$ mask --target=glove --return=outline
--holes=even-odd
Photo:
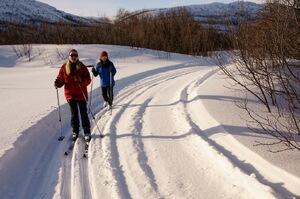
[[[64,84],[64,82],[60,81],[62,80],[56,79],[54,83],[54,86],[57,88],[61,88]]]
[[[98,74],[98,73],[94,67],[93,66],[92,71],[93,74],[96,78]]]

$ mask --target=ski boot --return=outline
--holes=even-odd
[[[89,134],[87,134],[84,136],[85,142],[90,142],[91,138],[91,135]]]
[[[107,107],[108,103],[106,100],[103,104],[103,107],[101,108],[103,108]]]
[[[88,157],[88,153],[89,145],[91,138],[91,134],[85,134],[84,138],[85,142],[84,152],[83,157],[86,158]]]
[[[72,135],[72,141],[76,141],[78,137],[79,133],[77,133],[73,132]]]
[[[108,108],[106,109],[111,112],[109,113],[112,114],[113,105],[112,102],[107,103],[109,104]]]

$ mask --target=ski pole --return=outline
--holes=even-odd
[[[91,85],[91,89],[90,94],[89,105],[88,106],[90,110],[90,108],[92,103],[92,99],[93,85],[93,80],[94,76],[92,74]]]
[[[112,94],[113,96],[112,92],[113,94],[112,89],[113,89],[112,82],[112,70],[110,66],[109,70],[110,76],[110,101],[111,105],[110,109],[110,113],[112,116],[112,109],[113,97]]]
[[[92,117],[98,130],[100,133],[100,137],[104,137],[103,136],[97,123],[94,115],[89,106],[88,110]],[[83,95],[86,102],[87,104],[88,102],[86,95],[84,93],[82,88],[80,84],[79,85],[80,89]]]
[[[58,141],[62,141],[64,138],[64,136],[62,134],[62,124],[61,115],[60,104],[59,97],[58,88],[56,88],[57,99],[58,105],[58,111],[60,126],[60,138],[59,136]]]

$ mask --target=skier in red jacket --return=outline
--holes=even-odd
[[[91,80],[89,72],[87,68],[83,63],[79,61],[78,56],[78,52],[74,49],[70,50],[67,62],[63,64],[55,81],[54,84],[56,88],[60,88],[64,85],[64,93],[70,107],[71,115],[71,124],[73,131],[73,140],[76,140],[78,137],[80,124],[79,121],[78,106],[81,117],[81,122],[84,132],[85,136],[85,140],[88,141],[91,139],[90,124],[89,118],[87,112],[87,97],[88,99],[87,90],[87,86],[90,84]]]

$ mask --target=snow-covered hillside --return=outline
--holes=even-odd
[[[253,147],[254,140],[273,140],[268,136],[251,132],[240,118],[241,110],[236,108],[235,103],[240,98],[225,87],[226,79],[218,74],[218,68],[212,58],[196,57],[144,49],[133,49],[128,47],[100,45],[35,45],[31,63],[24,58],[16,58],[11,46],[0,46],[0,96],[1,100],[0,113],[0,199],[39,198],[107,199],[124,198],[262,198],[300,198],[300,151],[286,151],[280,154],[272,154],[262,147]],[[99,51],[107,50],[111,59],[117,67],[114,107],[112,113],[101,109],[103,101],[100,92],[98,77],[93,79],[93,91],[91,109],[96,115],[97,123],[105,137],[101,139],[100,133],[92,119],[92,138],[87,159],[82,158],[84,143],[79,138],[70,156],[63,156],[69,145],[71,133],[69,108],[64,98],[62,89],[59,90],[61,102],[63,134],[67,137],[60,143],[57,139],[60,134],[56,96],[53,82],[63,61],[61,54],[65,54],[70,48],[77,48],[80,59],[86,64],[93,64],[98,60]],[[250,97],[248,102],[255,103]]]
[[[43,22],[56,23],[60,22],[78,24],[92,24],[97,22],[93,19],[89,19],[70,14],[66,13],[55,8],[47,4],[38,1],[32,0],[0,0],[0,22],[5,23],[9,22],[18,23],[30,23]]]
[[[170,8],[156,9],[150,10],[147,12],[143,11],[142,13],[150,13],[157,14],[162,12],[175,11],[179,9],[183,8],[190,12],[194,19],[205,25],[209,22],[214,24],[213,27],[222,30],[227,30],[226,24],[230,23],[230,24],[235,26],[241,21],[252,20],[256,18],[260,11],[264,8],[264,4],[257,4],[252,2],[242,1],[237,1],[230,3],[221,3],[217,2],[208,4],[204,4],[185,6]]]
[[[5,23],[9,22],[20,23],[45,22],[54,23],[61,22],[77,24],[93,24],[103,22],[104,19],[94,18],[86,18],[66,13],[55,8],[47,4],[34,0],[0,0],[0,22]],[[252,19],[257,15],[264,5],[251,2],[247,2],[237,1],[229,4],[221,3],[199,4],[200,5],[182,6],[190,11],[193,17],[198,21],[202,23],[206,23],[210,20],[214,21],[218,24],[224,24],[226,20],[230,19],[234,23],[241,19],[248,20]],[[175,10],[179,7],[172,8],[152,9],[147,12],[143,11],[142,13],[155,13],[164,12],[172,10]],[[141,11],[136,11],[137,14]]]
[[[193,16],[198,20],[203,21],[203,19],[214,17],[236,17],[236,18],[240,17],[248,19],[256,17],[259,12],[263,9],[263,5],[262,4],[258,4],[251,2],[236,1],[236,2],[226,4],[224,3],[213,3],[209,4],[197,5],[186,6],[185,8],[190,11]]]

